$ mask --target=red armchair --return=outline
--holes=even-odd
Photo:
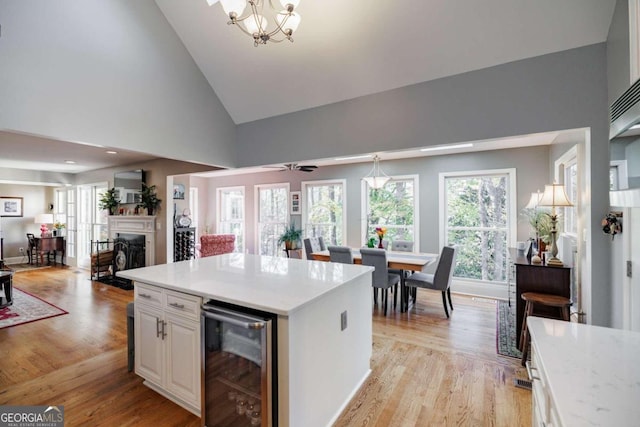
[[[227,253],[231,253],[234,251],[235,243],[235,235],[231,234],[215,234],[211,235],[202,235],[200,239],[200,252],[202,257],[212,256]]]

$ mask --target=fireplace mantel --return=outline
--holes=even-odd
[[[150,266],[155,265],[155,244],[156,216],[130,216],[125,215],[121,216],[108,216],[108,231],[109,239],[112,240],[120,233],[145,235],[145,265]]]

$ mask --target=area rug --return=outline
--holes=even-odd
[[[12,296],[13,300],[13,304],[0,310],[0,329],[36,321],[61,315],[68,314],[68,312],[31,294],[14,287],[13,288]]]
[[[516,341],[516,318],[515,313],[516,309],[515,304],[510,307],[507,301],[500,301],[499,299],[497,306],[497,320],[496,337],[497,353],[501,355],[517,358],[522,358],[522,353],[518,348],[518,344]]]

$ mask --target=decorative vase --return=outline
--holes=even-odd
[[[57,231],[55,228],[52,232],[53,233],[53,237],[56,237],[58,232]]]
[[[380,235],[379,240],[378,248],[383,249],[384,249],[383,242],[383,237],[381,236]]]

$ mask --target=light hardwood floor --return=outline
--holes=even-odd
[[[449,321],[445,317],[439,293],[419,290],[417,306],[408,313],[391,312],[387,318],[374,309],[372,374],[337,421],[335,426],[433,426],[437,425],[486,426],[530,426],[531,392],[513,386],[513,377],[525,378],[526,374],[517,359],[499,356],[495,352],[495,302],[453,295],[454,310]],[[133,293],[89,280],[89,272],[77,269],[53,267],[49,269],[16,273],[13,285],[66,309],[70,314],[0,330],[0,405],[65,405],[65,426],[200,426],[200,419],[145,387],[140,378],[126,370],[126,303],[133,299]]]

